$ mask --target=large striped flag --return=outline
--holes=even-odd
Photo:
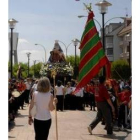
[[[81,39],[81,43],[79,48],[80,50],[80,58],[79,71],[79,75],[77,89],[85,86],[93,77],[97,75],[102,67],[108,65],[106,72],[108,72],[107,74],[109,77],[110,69],[110,65],[107,57],[106,56],[102,46],[102,44],[93,19],[94,15],[92,11],[89,11],[89,13],[86,25]]]

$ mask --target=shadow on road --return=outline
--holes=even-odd
[[[13,136],[8,136],[8,138],[16,138]]]
[[[126,140],[124,139],[128,137],[128,135],[132,132],[130,131],[129,131],[125,130],[127,131],[123,131],[127,133],[126,134],[125,136],[116,136],[115,134],[111,135],[107,135],[99,134],[92,134],[98,137],[107,138],[109,139],[113,139],[116,140],[114,139],[119,140]]]
[[[15,122],[13,121],[11,122],[9,122],[8,129],[9,133],[15,126]]]
[[[28,115],[20,115],[22,114],[18,115],[18,118],[28,117]]]

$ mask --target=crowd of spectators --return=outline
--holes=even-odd
[[[55,86],[52,85],[51,90],[52,94],[56,94],[56,96],[58,100],[57,107],[57,111],[70,110],[86,110],[97,111],[95,98],[94,96],[96,87],[98,86],[98,80],[93,79],[84,87],[80,89],[76,90],[77,81],[73,80],[67,82],[64,86],[62,82],[58,80]],[[129,128],[131,128],[131,117],[132,107],[131,103],[132,99],[131,92],[131,80],[127,81],[110,79],[111,80],[107,80],[105,85],[107,89],[110,96],[110,98],[114,106],[115,110],[115,114],[112,114],[113,122],[114,123],[118,122],[117,123],[118,129]],[[18,112],[19,109],[24,109],[24,104],[28,105],[30,100],[32,97],[32,93],[37,90],[37,85],[38,81],[37,79],[35,80],[31,78],[27,78],[27,79],[14,80],[16,79],[9,80],[9,101],[8,99],[9,107],[9,121],[14,121],[15,117]],[[102,125],[106,122],[102,121]]]

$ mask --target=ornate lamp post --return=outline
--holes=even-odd
[[[105,40],[104,27],[104,15],[107,13],[108,7],[109,6],[113,5],[105,0],[103,0],[99,2],[95,4],[95,5],[99,7],[100,12],[102,15],[102,41],[104,52],[105,50]],[[103,67],[103,76],[106,77],[105,67]]]
[[[77,70],[76,57],[76,47],[80,41],[79,40],[75,38],[75,39],[72,40],[73,43],[75,47],[75,61],[74,70],[74,74],[75,80],[77,75]]]
[[[10,46],[11,44],[11,50],[10,52],[11,56],[10,54],[11,58],[11,80],[13,77],[13,56],[12,58],[13,54],[13,28],[14,30],[16,23],[19,21],[16,21],[16,20],[12,18],[13,19],[9,19],[8,23],[9,21],[9,27],[11,30],[11,42]]]

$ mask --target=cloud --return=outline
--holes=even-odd
[[[18,38],[18,42],[19,44],[22,43],[30,43],[25,39],[20,38],[19,40]]]

